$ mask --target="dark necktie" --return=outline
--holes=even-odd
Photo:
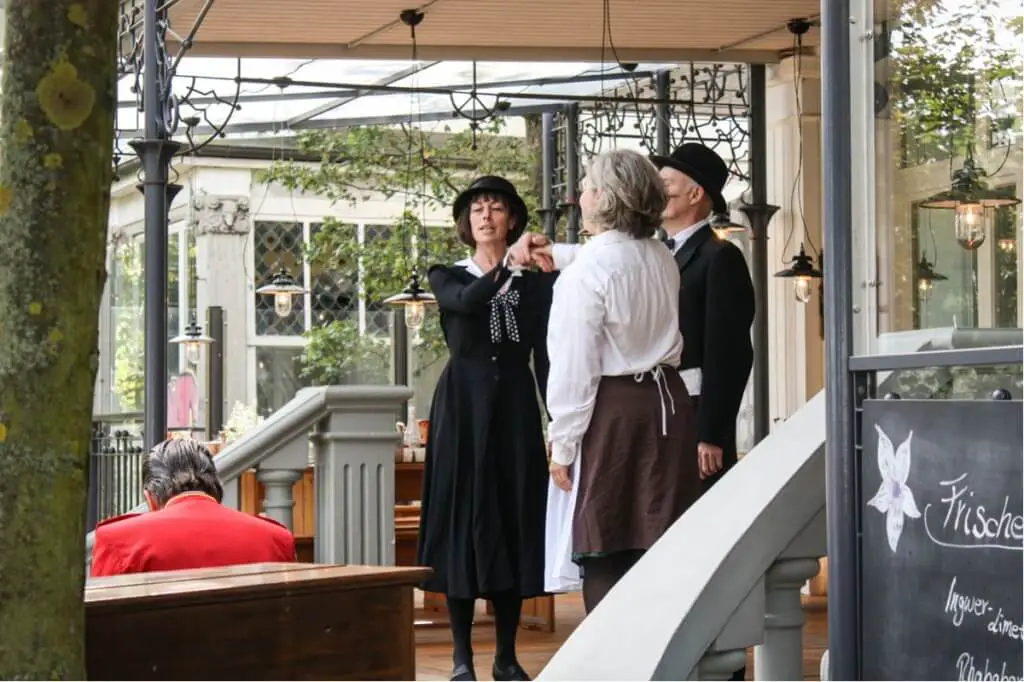
[[[675,248],[675,242],[674,238],[666,235],[661,240],[670,251],[674,252]]]

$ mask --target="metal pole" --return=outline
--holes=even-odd
[[[553,242],[556,237],[556,212],[553,199],[553,182],[555,171],[556,146],[554,124],[555,112],[547,111],[542,114],[541,124],[542,180],[542,204],[540,212],[542,213],[544,234]]]
[[[825,272],[830,284],[824,288],[826,391],[826,475],[829,599],[828,617],[830,678],[840,680],[860,680],[858,607],[859,601],[857,535],[857,460],[855,456],[855,394],[853,378],[849,370],[849,359],[853,353],[852,228],[851,147],[850,0],[821,0],[821,56]]]
[[[750,154],[751,204],[740,208],[748,217],[751,229],[751,266],[755,300],[755,314],[752,333],[754,349],[753,382],[754,414],[754,444],[758,443],[768,435],[770,427],[769,355],[768,264],[768,224],[779,207],[767,204],[767,160],[766,81],[764,65],[750,65]]]
[[[182,145],[169,140],[165,113],[168,109],[169,90],[162,43],[164,38],[159,23],[166,11],[157,11],[157,0],[145,0],[144,12],[143,106],[145,122],[145,139],[131,142],[140,160],[143,171],[145,234],[145,312],[144,353],[145,361],[144,384],[144,446],[148,449],[166,438],[167,398],[167,270],[168,204],[180,187],[168,185],[169,161]]]
[[[656,119],[655,123],[656,129],[656,141],[655,153],[662,156],[667,156],[670,152],[671,126],[671,109],[669,104],[665,103],[655,104]],[[668,100],[670,84],[670,73],[667,69],[655,73],[655,97],[660,100]]]
[[[207,437],[211,440],[215,440],[224,426],[224,343],[225,339],[224,310],[221,306],[210,306],[207,310],[207,332],[214,342],[210,345],[207,369]]]
[[[565,173],[565,204],[567,212],[567,241],[571,244],[578,243],[579,239],[580,218],[577,204],[578,196],[578,180],[579,168],[578,143],[579,103],[570,103],[565,106]]]
[[[405,322],[404,309],[398,308],[393,313],[392,336],[392,358],[394,370],[394,385],[410,386],[409,346],[408,329]],[[405,422],[408,418],[408,401],[402,401],[398,408],[397,421]],[[407,425],[407,428],[411,428],[415,425]]]

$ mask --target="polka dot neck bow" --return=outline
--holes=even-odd
[[[509,289],[494,296],[491,301],[490,320],[490,331],[492,343],[499,344],[503,338],[519,343],[520,339],[516,316],[516,312],[520,303],[520,294],[518,290]]]

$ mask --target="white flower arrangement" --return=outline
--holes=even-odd
[[[255,403],[247,405],[238,400],[234,406],[221,434],[221,438],[225,444],[237,440],[264,421],[263,417],[259,416]]]

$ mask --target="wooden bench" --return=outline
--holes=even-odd
[[[285,680],[415,680],[415,648],[413,626],[413,587],[429,574],[429,569],[409,567],[340,566],[297,564],[255,564],[234,567],[128,575],[89,580],[85,589],[87,674],[89,679],[127,680],[262,679]]]

